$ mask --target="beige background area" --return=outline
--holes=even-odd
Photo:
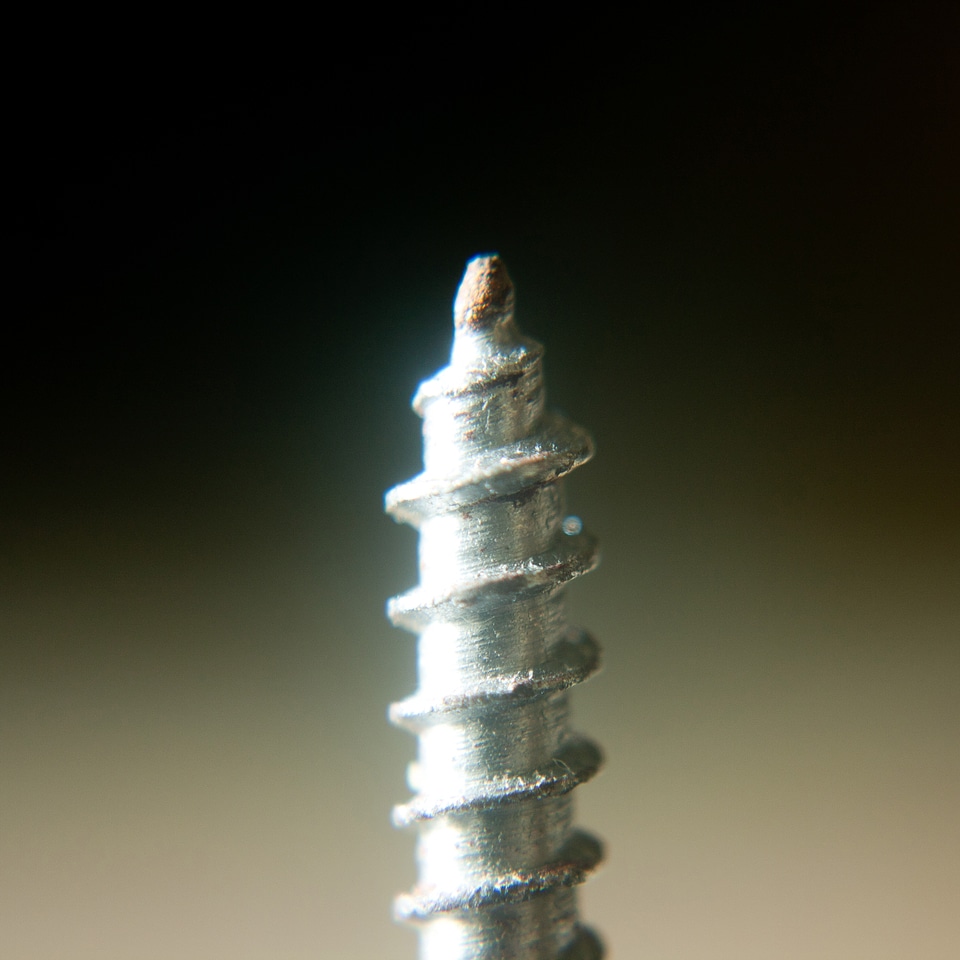
[[[390,921],[391,897],[414,880],[413,840],[388,824],[415,742],[386,723],[386,705],[414,689],[414,639],[385,622],[384,600],[415,582],[415,534],[382,516],[383,490],[419,470],[419,423],[407,405],[415,385],[446,360],[452,298],[466,256],[499,248],[517,284],[519,325],[545,344],[549,400],[595,433],[598,456],[568,482],[568,505],[603,542],[601,569],[568,588],[570,614],[603,642],[605,671],[573,693],[574,719],[608,754],[603,775],[577,791],[578,821],[604,838],[609,859],[581,894],[584,917],[602,933],[613,959],[949,960],[960,942],[960,390],[957,378],[957,69],[942,26],[879,15],[785,35],[732,25],[682,26],[623,69],[576,73],[560,60],[491,88],[465,79],[464,97],[497,97],[504,150],[491,157],[458,122],[459,87],[409,76],[399,97],[375,74],[339,101],[318,81],[266,90],[240,77],[231,98],[197,72],[202,105],[139,74],[145,112],[122,137],[113,125],[122,103],[95,98],[90,150],[47,184],[51,228],[29,250],[62,266],[56,286],[35,285],[37,317],[24,325],[28,344],[5,380],[0,517],[0,955],[16,960],[277,960],[414,958],[416,936]],[[295,123],[307,102],[327,104],[323,126]]]

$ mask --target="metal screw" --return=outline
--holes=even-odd
[[[545,410],[541,345],[520,335],[513,321],[514,288],[498,255],[476,257],[469,262],[454,304],[455,331],[450,364],[419,386],[412,407],[423,418],[424,472],[386,493],[386,512],[419,530],[419,586],[387,603],[392,623],[418,633],[418,691],[390,708],[390,720],[418,734],[418,757],[407,774],[414,798],[393,810],[397,826],[418,825],[419,883],[396,901],[396,914],[420,927],[420,960],[597,960],[603,951],[597,936],[579,923],[574,891],[603,857],[599,841],[572,828],[571,790],[598,771],[602,754],[592,742],[569,732],[566,690],[596,671],[599,656],[596,641],[564,619],[562,586],[598,564],[598,546],[575,517],[565,517],[560,478],[592,457],[592,441],[582,429]]]

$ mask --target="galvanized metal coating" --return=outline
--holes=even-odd
[[[418,735],[418,755],[407,776],[415,797],[393,810],[397,826],[417,825],[419,878],[416,889],[396,899],[396,915],[420,926],[420,960],[596,960],[603,954],[598,938],[579,922],[574,891],[603,857],[599,841],[573,828],[570,790],[594,775],[602,761],[598,747],[569,730],[566,691],[598,669],[599,653],[595,640],[565,622],[561,589],[571,579],[597,566],[597,542],[577,523],[565,522],[561,478],[593,455],[592,441],[582,429],[545,410],[541,346],[519,334],[513,319],[514,288],[498,255],[476,257],[469,262],[454,304],[455,332],[450,364],[420,386],[412,404],[424,421],[424,473],[386,493],[386,510],[395,518],[419,529],[419,585],[387,603],[391,621],[418,634],[418,691],[390,709],[390,719]]]

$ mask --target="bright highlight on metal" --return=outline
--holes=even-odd
[[[455,332],[450,364],[419,386],[412,405],[423,419],[424,473],[386,493],[386,510],[395,518],[419,529],[419,585],[388,603],[388,615],[395,624],[418,634],[418,691],[390,708],[390,720],[418,735],[418,755],[407,776],[415,797],[394,809],[395,823],[418,829],[419,884],[396,901],[396,915],[420,927],[420,960],[597,960],[603,953],[598,937],[579,922],[574,890],[602,859],[600,842],[572,827],[572,789],[596,773],[602,757],[594,743],[569,731],[566,690],[598,669],[598,648],[591,636],[566,624],[562,588],[571,579],[597,566],[597,543],[564,508],[560,478],[592,457],[592,441],[582,429],[545,410],[541,345],[520,335],[513,318],[514,288],[500,258],[492,254],[470,260],[454,304]]]

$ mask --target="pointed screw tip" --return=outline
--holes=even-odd
[[[454,320],[457,329],[480,332],[491,329],[498,323],[512,316],[514,297],[514,288],[506,268],[498,254],[493,253],[475,256],[468,261],[454,304]]]

